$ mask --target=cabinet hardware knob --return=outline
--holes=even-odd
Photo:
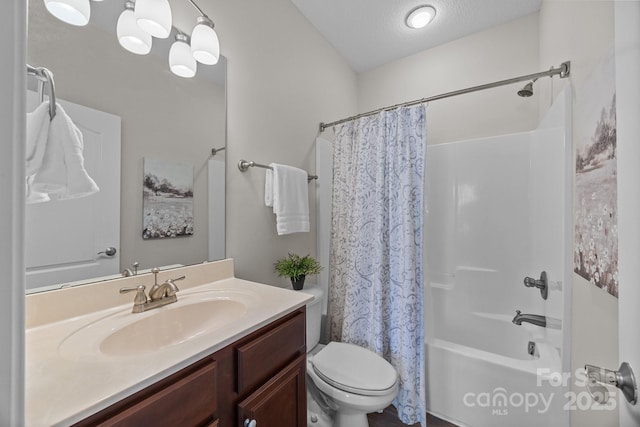
[[[245,419],[244,422],[244,427],[256,427],[257,425],[257,423],[255,419],[249,420],[250,419]]]

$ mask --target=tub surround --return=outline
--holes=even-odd
[[[569,352],[571,269],[564,256],[571,241],[571,209],[566,208],[572,197],[565,190],[571,187],[571,148],[567,125],[571,123],[571,92],[568,87],[556,100],[535,131],[430,146],[428,150],[427,181],[431,182],[429,214],[425,226],[425,255],[427,276],[425,300],[432,303],[425,311],[428,410],[442,418],[464,425],[471,424],[478,427],[558,425],[570,426],[569,411],[563,409],[570,383],[554,384],[550,379],[562,372],[571,372]],[[524,278],[541,276],[543,270],[548,279],[548,292],[546,300],[538,290],[527,286]],[[518,311],[529,314],[535,324],[521,322],[514,316]],[[518,396],[529,396],[527,405],[519,405]],[[448,388],[441,393],[443,381],[448,383]]]
[[[233,259],[162,271],[158,275],[159,284],[167,279],[187,275],[179,284],[178,302],[149,312],[136,314],[130,313],[133,303],[133,294],[119,295],[119,288],[143,284],[149,288],[153,283],[153,275],[147,274],[26,296],[26,424],[30,426],[65,425],[79,421],[139,391],[244,337],[277,319],[303,306],[310,299],[309,295],[234,278]],[[98,335],[101,329],[112,327],[104,318],[125,319],[129,316],[134,320],[146,315],[153,316],[155,311],[175,308],[216,292],[228,292],[248,295],[245,301],[246,311],[239,319],[185,341],[152,351],[141,351],[128,355],[109,355],[99,351],[99,345],[88,340],[81,340],[76,344],[68,342],[70,336],[88,325],[95,328]]]

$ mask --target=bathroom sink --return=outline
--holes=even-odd
[[[172,304],[142,313],[133,314],[128,310],[109,315],[86,325],[73,332],[63,340],[59,347],[59,352],[62,356],[76,360],[94,357],[98,355],[117,357],[136,356],[171,348],[215,331],[242,317],[247,311],[247,306],[241,298],[218,297],[190,297]]]
[[[186,341],[203,334],[219,328],[237,319],[245,313],[245,306],[238,301],[214,299],[176,307],[161,311],[123,327],[109,335],[103,340],[100,346],[101,352],[109,355],[124,356],[152,351]]]

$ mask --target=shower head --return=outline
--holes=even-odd
[[[533,82],[528,82],[522,89],[517,92],[518,96],[523,97],[531,97],[533,94]]]
[[[523,97],[531,97],[533,94],[533,83],[538,79],[536,78],[530,82],[525,85],[521,90],[517,92],[518,96]]]

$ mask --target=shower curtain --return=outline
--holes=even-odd
[[[424,360],[422,243],[423,223],[423,179],[426,143],[425,107],[421,105],[388,111],[336,126],[333,161],[334,165],[330,261],[331,265],[329,298],[331,339],[360,345],[381,355],[395,367],[399,374],[400,390],[394,402],[401,420],[409,424],[420,422],[426,427]]]

